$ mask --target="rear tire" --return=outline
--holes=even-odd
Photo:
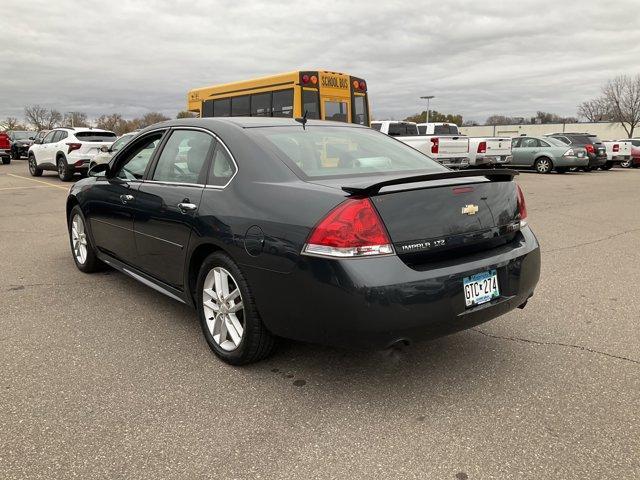
[[[210,348],[220,359],[232,365],[242,365],[256,362],[266,357],[274,350],[275,338],[267,329],[261,320],[248,284],[239,268],[232,259],[222,252],[215,252],[207,257],[202,264],[197,281],[195,300],[203,333]]]
[[[73,173],[70,168],[66,160],[63,156],[59,156],[57,160],[57,165],[58,175],[61,181],[69,181],[73,178]]]
[[[613,167],[613,163],[611,162],[607,162],[606,164],[601,167],[602,171],[609,170]]]
[[[11,159],[17,160],[21,158],[20,157],[19,153],[17,149],[12,149],[11,152]]]
[[[3,164],[7,165],[11,163],[11,158],[9,157],[2,157],[2,164]]]
[[[631,160],[627,160],[629,161],[625,161],[621,162],[620,166],[623,168],[630,168],[631,166]]]
[[[569,169],[570,168],[564,167],[558,167],[555,169],[557,173],[562,174],[566,173]]]
[[[547,157],[541,157],[537,159],[534,164],[534,167],[537,172],[541,174],[546,174],[550,173],[553,169],[553,164],[551,160]]]
[[[29,171],[32,176],[37,177],[41,176],[43,172],[43,170],[37,166],[37,163],[34,155],[30,154],[28,159]]]

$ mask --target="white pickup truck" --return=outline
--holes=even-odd
[[[452,168],[468,168],[469,139],[465,136],[445,134],[433,134],[436,124],[417,124],[412,122],[400,121],[372,121],[371,128],[391,136],[416,149],[445,166]],[[432,126],[424,130],[431,133],[420,134],[418,127],[421,125],[426,126]]]
[[[607,160],[604,166],[600,168],[607,170],[612,168],[615,164],[619,165],[623,163],[627,162],[631,159],[632,141],[615,141],[603,140],[602,142],[606,148]]]

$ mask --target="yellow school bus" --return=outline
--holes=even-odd
[[[366,82],[360,78],[341,73],[325,71],[295,71],[271,76],[194,89],[188,92],[187,109],[201,117],[258,116],[287,117],[301,118],[306,114],[306,118],[340,121],[370,126],[369,106]]]

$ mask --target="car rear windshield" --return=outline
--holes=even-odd
[[[568,136],[574,144],[583,145],[595,143],[600,143],[600,141],[596,136],[580,135],[568,135]]]
[[[105,142],[114,141],[117,137],[115,133],[109,132],[95,132],[88,131],[84,132],[79,132],[75,133],[75,136],[78,140],[88,142]]]
[[[406,123],[390,123],[389,125],[388,134],[391,136],[415,136],[419,135],[419,133],[416,124]]]
[[[266,149],[274,153],[279,157],[302,178],[331,178],[396,173],[415,171],[423,173],[447,171],[447,169],[416,150],[388,136],[366,128],[307,126],[305,130],[300,127],[275,127],[248,129],[248,133],[253,136]]]
[[[434,135],[459,135],[458,127],[455,125],[435,125],[434,128]]]

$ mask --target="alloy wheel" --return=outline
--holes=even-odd
[[[29,170],[32,175],[35,173],[36,169],[35,159],[32,155],[29,159]]]
[[[237,283],[229,271],[221,267],[214,267],[207,275],[204,281],[202,299],[208,329],[217,345],[225,351],[232,351],[239,347],[242,340],[245,328],[243,299]]]
[[[79,264],[83,265],[86,261],[88,252],[87,241],[83,218],[77,214],[73,218],[71,232],[73,249],[74,255]]]

